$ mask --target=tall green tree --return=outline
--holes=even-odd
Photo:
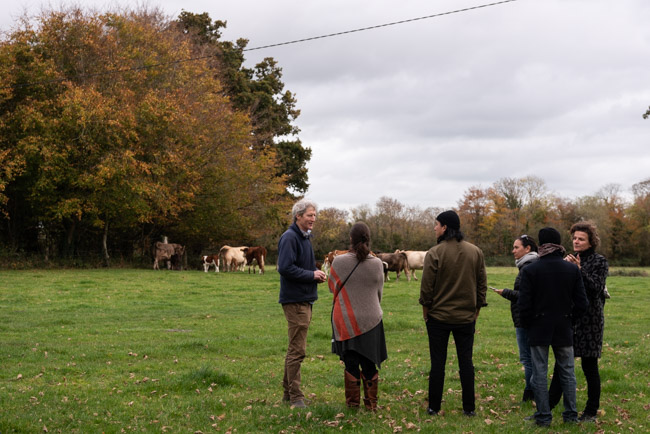
[[[272,149],[276,155],[278,166],[276,174],[284,177],[290,192],[304,193],[308,188],[308,176],[306,165],[311,157],[311,149],[303,146],[298,137],[299,128],[293,123],[301,113],[296,107],[297,101],[292,93],[284,88],[281,69],[273,58],[267,57],[252,68],[244,67],[245,58],[244,53],[249,40],[239,39],[235,42],[223,41],[221,32],[226,26],[227,22],[219,20],[212,21],[207,13],[198,14],[184,11],[178,17],[177,24],[182,30],[192,37],[195,44],[195,52],[205,56],[212,56],[215,72],[223,83],[225,92],[231,100],[235,108],[248,114],[253,124],[253,148],[260,152]]]

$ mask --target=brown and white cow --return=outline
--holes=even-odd
[[[251,270],[251,264],[253,268],[253,274],[255,274],[255,269],[256,263],[259,267],[259,273],[263,275],[265,271],[264,268],[265,258],[267,255],[267,249],[262,246],[256,246],[252,247],[245,247],[243,250],[246,260],[246,265],[248,265],[248,269],[249,275]]]
[[[407,251],[398,249],[394,253],[405,253],[407,257],[408,261],[408,265],[410,270],[410,275],[417,281],[417,277],[414,270],[423,270],[424,259],[426,255],[427,251]]]
[[[219,256],[218,254],[214,254],[212,255],[206,255],[202,256],[203,262],[204,271],[207,273],[208,272],[210,267],[213,266],[215,267],[215,272],[218,273],[219,271]]]
[[[334,258],[339,255],[344,254],[349,252],[349,250],[334,250],[329,252],[324,256],[323,265],[322,271],[329,275],[329,271]]]
[[[153,249],[154,262],[153,267],[154,270],[159,270],[159,262],[166,262],[167,269],[172,269],[172,263],[177,264],[182,271],[182,257],[185,252],[185,247],[176,243],[171,243],[155,242]]]
[[[402,270],[405,272],[408,281],[410,281],[410,271],[408,263],[408,259],[405,253],[376,253],[375,255],[385,263],[385,281],[390,280],[388,276],[388,271],[395,271],[397,275],[395,280],[399,280],[400,274]]]
[[[243,249],[247,248],[246,246],[234,247],[224,245],[220,250],[219,255],[219,259],[223,267],[223,271],[243,271],[246,262],[246,258],[244,254]]]

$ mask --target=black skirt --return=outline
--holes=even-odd
[[[341,341],[332,340],[332,353],[337,354],[342,360],[345,353],[351,350],[357,352],[370,360],[380,368],[381,362],[387,359],[387,353],[383,323],[381,320],[379,324],[369,331],[363,334],[347,340]]]

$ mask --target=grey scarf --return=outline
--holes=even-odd
[[[538,253],[533,251],[526,254],[520,258],[515,261],[517,267],[520,269],[525,265],[536,261],[540,258],[539,257]]]

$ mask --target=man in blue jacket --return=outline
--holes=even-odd
[[[279,301],[282,305],[288,325],[288,346],[285,362],[283,382],[283,401],[290,402],[292,406],[300,408],[306,407],[303,393],[300,388],[301,378],[300,368],[306,353],[306,338],[312,315],[312,305],[318,299],[317,284],[327,281],[326,274],[316,268],[314,254],[310,239],[317,212],[317,205],[313,202],[303,198],[295,204],[292,209],[293,223],[281,237],[278,246],[278,257],[277,268],[280,275],[280,292]]]
[[[538,261],[523,268],[521,272],[520,291],[518,302],[522,326],[527,329],[533,365],[532,387],[537,408],[535,414],[529,419],[534,419],[537,425],[546,426],[551,425],[552,415],[549,404],[548,383],[548,365],[549,345],[553,348],[558,374],[564,397],[565,410],[562,415],[565,423],[577,423],[576,390],[576,382],[574,368],[573,337],[573,320],[579,318],[587,309],[588,303],[580,271],[575,265],[563,260],[564,249],[561,245],[561,236],[557,230],[547,227],[539,231],[538,239],[540,244]]]

